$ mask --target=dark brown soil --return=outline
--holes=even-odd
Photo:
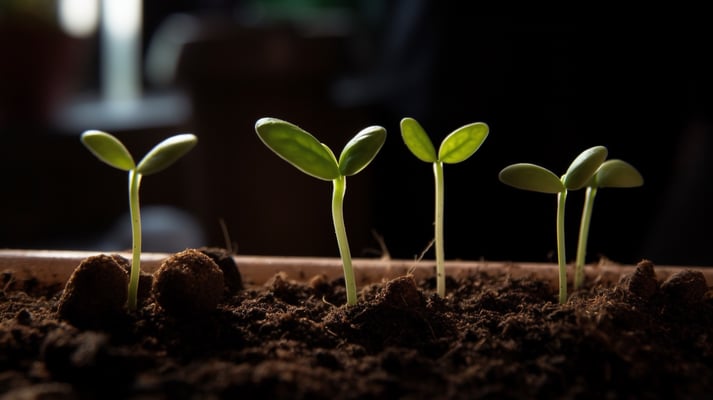
[[[449,280],[447,298],[436,297],[434,280],[415,282],[410,276],[361,288],[359,305],[345,308],[344,282],[315,277],[307,283],[289,282],[278,274],[265,286],[226,290],[215,310],[184,315],[165,312],[152,295],[140,302],[141,308],[99,328],[80,328],[57,318],[62,288],[43,288],[35,282],[20,282],[4,274],[5,290],[0,292],[0,391],[2,399],[228,399],[240,398],[291,399],[672,399],[707,399],[713,392],[713,298],[700,273],[684,272],[661,282],[656,280],[653,264],[642,262],[635,273],[615,285],[595,283],[573,294],[566,305],[557,304],[554,289],[539,281],[481,274]]]

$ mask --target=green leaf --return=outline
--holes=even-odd
[[[158,144],[145,155],[136,168],[137,172],[143,175],[149,175],[160,171],[168,167],[183,156],[197,144],[197,137],[192,134],[180,134],[167,138]]]
[[[636,168],[624,161],[617,159],[613,159],[605,162],[598,169],[593,179],[592,186],[599,187],[610,187],[625,188],[642,186],[644,182],[642,176]]]
[[[375,157],[385,142],[386,136],[386,131],[383,127],[377,126],[371,126],[362,130],[347,143],[340,156],[339,161],[339,167],[340,173],[344,176],[350,176],[356,174],[368,165]]]
[[[303,172],[316,178],[330,181],[340,176],[339,168],[336,158],[330,149],[321,143],[313,136],[295,125],[285,121],[274,118],[261,118],[256,122],[255,129],[263,143],[280,157]]]
[[[415,119],[407,117],[402,119],[400,124],[402,139],[407,147],[416,157],[422,161],[432,163],[437,161],[437,157],[434,145],[420,124]]]
[[[566,189],[563,183],[554,173],[549,170],[537,165],[528,163],[519,163],[505,167],[499,174],[499,180],[504,183],[519,189],[545,193],[557,193],[564,192]]]
[[[101,161],[115,168],[126,171],[132,170],[135,166],[134,160],[124,145],[115,137],[105,132],[94,130],[84,131],[80,138],[81,141],[89,150],[93,154]]]
[[[482,144],[488,135],[489,131],[489,126],[481,122],[476,122],[460,127],[447,136],[442,142],[439,151],[438,159],[443,162],[451,164],[461,162],[465,160],[475,153]]]
[[[605,160],[608,154],[607,148],[603,146],[594,146],[584,151],[573,160],[563,178],[563,183],[568,190],[577,190],[587,185],[591,178],[600,166]]]

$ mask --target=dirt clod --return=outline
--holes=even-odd
[[[172,255],[163,261],[161,265],[154,275],[154,281],[152,291],[159,305],[170,314],[177,316],[189,316],[213,312],[223,296],[224,287],[223,272],[210,257],[195,249],[188,249]]]
[[[662,291],[668,296],[686,304],[692,304],[697,303],[703,300],[708,288],[705,278],[700,271],[685,270],[673,274],[664,281],[661,286]]]
[[[417,289],[415,281],[412,276],[404,276],[388,281],[384,289],[379,295],[377,299],[393,307],[424,307],[425,301],[422,293]]]
[[[225,286],[225,292],[226,296],[234,294],[243,289],[242,277],[231,253],[225,249],[217,247],[203,247],[198,249],[200,251],[208,256],[216,263],[223,273],[223,277]]]
[[[644,300],[648,300],[654,296],[658,288],[658,283],[654,271],[654,267],[653,263],[647,260],[643,260],[638,263],[634,272],[623,276],[620,281],[622,288]]]
[[[74,271],[67,282],[58,304],[58,313],[61,318],[80,328],[104,328],[112,325],[125,314],[125,306],[128,294],[128,276],[124,269],[119,265],[114,257],[103,254],[86,258]]]

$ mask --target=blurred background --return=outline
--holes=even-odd
[[[306,176],[271,153],[256,137],[253,123],[262,116],[278,117],[299,125],[338,152],[353,135],[369,125],[383,125],[390,136],[372,165],[349,179],[344,212],[353,256],[380,257],[385,248],[393,258],[413,258],[424,250],[433,236],[433,169],[410,154],[400,138],[399,121],[406,116],[417,118],[436,144],[461,125],[482,120],[490,126],[490,134],[478,152],[462,164],[446,165],[445,245],[447,258],[554,262],[556,196],[515,190],[497,181],[499,170],[515,162],[537,163],[561,175],[580,151],[595,145],[608,146],[610,158],[621,158],[638,168],[646,182],[640,189],[600,189],[594,208],[587,261],[605,257],[620,263],[635,263],[645,257],[661,265],[713,265],[711,228],[713,82],[709,57],[713,28],[697,20],[592,18],[590,23],[562,17],[530,18],[508,14],[490,14],[475,5],[419,0],[232,0],[3,0],[0,4],[0,157],[4,174],[1,200],[0,248],[118,250],[131,248],[126,173],[101,163],[80,144],[79,135],[87,129],[105,130],[123,140],[137,161],[156,143],[175,133],[192,132],[200,138],[198,146],[172,167],[144,179],[141,191],[145,251],[177,251],[190,246],[232,246],[239,254],[339,256],[330,215],[331,184]],[[567,208],[568,258],[573,260],[584,191],[569,194]]]

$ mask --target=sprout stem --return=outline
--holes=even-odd
[[[343,216],[343,203],[346,187],[346,177],[341,176],[333,180],[332,216],[340,253],[343,265],[343,269],[346,289],[347,305],[351,306],[357,304],[356,284],[352,264],[350,251]]]
[[[565,242],[565,207],[567,195],[567,191],[565,190],[557,194],[557,236],[558,252],[559,274],[559,304],[565,304],[567,299],[567,274],[566,265]]]
[[[444,184],[443,163],[439,161],[433,163],[435,182],[435,243],[436,259],[437,281],[437,294],[441,297],[445,297],[446,288],[445,281],[445,271],[444,232]]]
[[[574,288],[577,289],[581,287],[584,281],[584,269],[586,254],[586,249],[590,224],[594,201],[597,193],[597,187],[588,186],[586,190],[585,199],[580,225],[576,261],[575,271]]]
[[[139,187],[142,175],[134,169],[129,171],[129,202],[131,218],[132,240],[132,260],[128,290],[127,307],[130,311],[135,311],[137,307],[137,299],[140,270],[141,240],[141,223],[139,207]]]

